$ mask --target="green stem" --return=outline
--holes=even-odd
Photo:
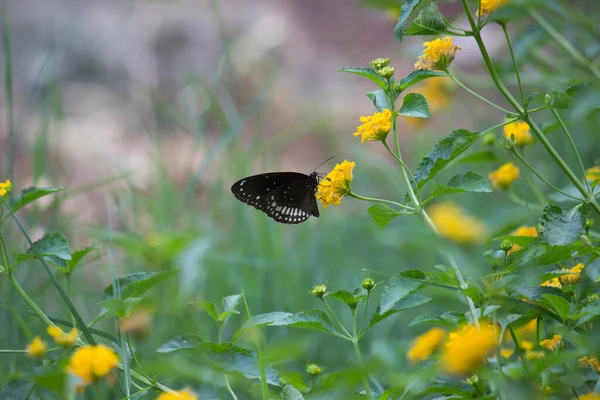
[[[553,185],[540,175],[525,159],[514,147],[512,151],[515,156],[532,172],[544,183],[552,189],[559,193],[563,194],[565,196],[573,199],[578,201],[582,201],[584,200],[579,198],[571,195],[565,192]]]
[[[568,41],[566,37],[557,30],[549,23],[548,23],[544,17],[529,7],[528,12],[548,34],[551,37],[556,41],[559,46],[563,48],[567,53],[581,65],[590,71],[594,75],[596,79],[600,79],[600,70]]]
[[[546,110],[550,108],[548,105],[544,105],[530,110],[528,110],[528,114],[532,114],[541,111]]]
[[[352,197],[360,200],[374,202],[391,204],[397,207],[403,208],[404,209],[410,212],[410,211],[414,212],[416,210],[415,209],[409,206],[403,205],[403,204],[388,200],[375,198],[365,197],[358,195],[354,192],[350,192],[347,196]]]
[[[16,138],[13,107],[13,84],[12,65],[11,48],[10,35],[8,21],[7,2],[4,2],[1,10],[3,15],[2,28],[2,34],[4,54],[5,64],[5,91],[6,111],[9,131],[8,134],[8,146],[7,171],[9,179],[13,179],[13,174],[16,146]]]
[[[525,98],[521,80],[518,65],[514,53],[513,48],[508,31],[507,32],[507,27],[506,23],[501,24],[507,43],[515,71],[516,76],[521,97],[523,103],[525,102]]]
[[[480,95],[470,89],[460,81],[452,74],[447,71],[446,71],[454,82],[455,82],[460,86],[466,91],[489,105],[507,114],[513,114],[512,112],[505,109],[499,106]]]
[[[42,319],[47,326],[55,326],[55,325],[28,295],[23,289],[18,282],[14,276],[11,272],[9,275],[9,279],[11,283],[17,292],[23,299],[32,310],[37,315]]]
[[[224,329],[228,319],[227,317],[222,323],[217,322],[218,326],[218,343],[221,344],[222,342],[222,338]],[[238,399],[229,382],[227,375],[224,375],[224,380],[227,391],[228,391],[234,400],[238,400]]]
[[[586,185],[588,192],[592,190],[591,189],[585,177],[586,175],[586,170],[579,152],[569,131],[564,122],[556,110],[552,107],[551,111],[561,126],[571,145],[575,153],[581,168],[583,175],[583,179]]]
[[[364,335],[365,331],[363,330],[367,317],[367,313],[369,304],[370,294],[371,291],[369,290],[367,294],[367,298],[366,303],[364,310],[363,318],[361,324],[360,331],[359,329],[360,334],[359,335],[359,339]]]
[[[356,358],[358,363],[362,365],[362,358],[360,348],[358,343],[359,339],[357,335],[357,331],[356,312],[353,310],[352,315],[353,324],[352,322],[353,331],[352,340]],[[371,390],[368,379],[365,375],[363,378],[363,382],[367,398],[372,400],[373,396]]]
[[[321,300],[332,317],[347,336],[342,335],[338,333],[334,333],[338,336],[347,340],[352,340],[351,337],[352,337],[348,331],[344,326],[330,307],[327,303],[324,298],[321,298]]]
[[[409,174],[411,180],[415,185],[417,184],[415,179],[410,170],[398,155],[392,151],[385,140],[383,140],[382,143],[384,146],[388,151],[397,161],[401,167],[402,168]]]

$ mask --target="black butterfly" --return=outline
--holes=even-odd
[[[276,221],[287,224],[296,224],[306,221],[311,215],[319,218],[319,209],[315,195],[319,184],[319,179],[323,176],[314,171],[310,175],[294,172],[273,172],[246,177],[232,185],[231,190],[237,199],[264,212]]]

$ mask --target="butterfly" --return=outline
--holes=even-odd
[[[319,210],[317,200],[315,196],[318,188],[320,179],[324,178],[324,174],[320,174],[315,171],[308,175],[296,172],[273,172],[246,177],[233,184],[231,190],[237,199],[264,212],[275,221],[286,224],[298,224],[307,220],[310,216],[319,217]]]

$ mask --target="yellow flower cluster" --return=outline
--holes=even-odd
[[[505,125],[503,129],[505,138],[510,139],[512,134],[515,137],[516,145],[520,146],[524,146],[533,142],[533,138],[531,134],[529,125],[523,121],[517,121],[512,123]]]
[[[551,351],[556,351],[561,343],[562,337],[561,335],[557,334],[556,334],[550,339],[546,339],[540,342],[541,346],[546,348]]]
[[[432,205],[427,209],[431,218],[441,235],[460,244],[469,244],[481,242],[484,238],[486,231],[484,224],[477,219],[465,213],[463,209],[455,203],[449,202],[445,202]]]
[[[112,348],[102,344],[94,346],[87,346],[76,349],[70,359],[67,369],[70,374],[80,379],[81,382],[76,386],[76,390],[80,391],[96,379],[108,376],[116,366],[119,360],[117,355]]]
[[[478,11],[478,16],[480,12],[483,16],[490,14],[494,12],[499,8],[508,2],[508,0],[481,0],[480,3],[480,8]]]
[[[536,228],[532,226],[522,226],[516,230],[511,233],[510,236],[531,237],[538,237],[539,235]],[[519,244],[514,244],[512,248],[508,251],[507,255],[515,251],[522,249],[522,246],[518,245]]]
[[[461,47],[454,45],[451,37],[447,36],[443,38],[438,38],[432,41],[426,42],[424,44],[425,50],[413,67],[416,69],[446,70],[454,58],[457,50],[461,50]]]
[[[579,396],[579,400],[600,400],[600,393],[593,392],[591,393]]]
[[[336,164],[335,168],[321,181],[318,188],[317,197],[323,204],[325,209],[330,205],[337,205],[341,204],[341,199],[346,195],[350,193],[352,177],[352,171],[355,166],[355,162],[349,162],[345,160],[340,164]]]
[[[598,359],[594,356],[591,357],[585,356],[579,359],[578,360],[579,366],[583,368],[584,368],[588,367],[593,369],[597,372],[596,373],[600,374],[600,363]]]
[[[561,275],[559,279],[559,277],[552,278],[552,279],[542,283],[540,286],[553,287],[562,288],[563,285],[573,285],[579,282],[581,272],[585,268],[584,264],[580,263],[571,268],[572,269],[561,268],[561,271],[569,271],[569,274]]]
[[[484,362],[484,357],[495,347],[496,343],[493,327],[487,324],[482,324],[478,331],[473,325],[468,325],[464,326],[458,331],[451,333],[449,340],[444,346],[440,360],[443,368],[446,372],[455,374],[470,373]]]
[[[488,177],[494,189],[508,189],[519,176],[519,168],[511,162],[504,164],[496,170],[488,174]]]
[[[186,388],[185,389],[172,393],[168,393],[164,392],[155,400],[195,400],[198,398],[197,397],[190,389]]]
[[[600,166],[595,166],[591,168],[589,168],[586,172],[586,179],[590,181],[593,181],[600,180]]]
[[[78,336],[78,332],[77,328],[73,328],[67,333],[63,332],[61,329],[56,326],[48,326],[47,331],[48,335],[52,337],[57,344],[63,347],[68,348],[74,345],[77,340]]]
[[[370,141],[381,141],[385,139],[391,128],[392,124],[392,114],[389,109],[385,109],[381,112],[378,112],[371,116],[361,116],[360,120],[362,123],[354,134],[355,137],[361,136],[361,143],[364,143],[365,140]]]
[[[5,195],[11,191],[12,187],[11,181],[9,179],[4,182],[0,182],[0,196],[4,197]]]
[[[28,356],[33,357],[39,357],[43,356],[47,348],[47,346],[45,342],[39,337],[41,336],[36,336],[32,341],[31,343],[26,346],[26,352]]]
[[[407,356],[411,364],[413,364],[426,359],[437,349],[445,337],[446,333],[443,329],[435,327],[416,338],[407,354]]]

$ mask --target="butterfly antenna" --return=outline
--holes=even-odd
[[[335,157],[336,156],[332,156],[317,166],[314,171],[316,171],[319,167],[323,165]]]

